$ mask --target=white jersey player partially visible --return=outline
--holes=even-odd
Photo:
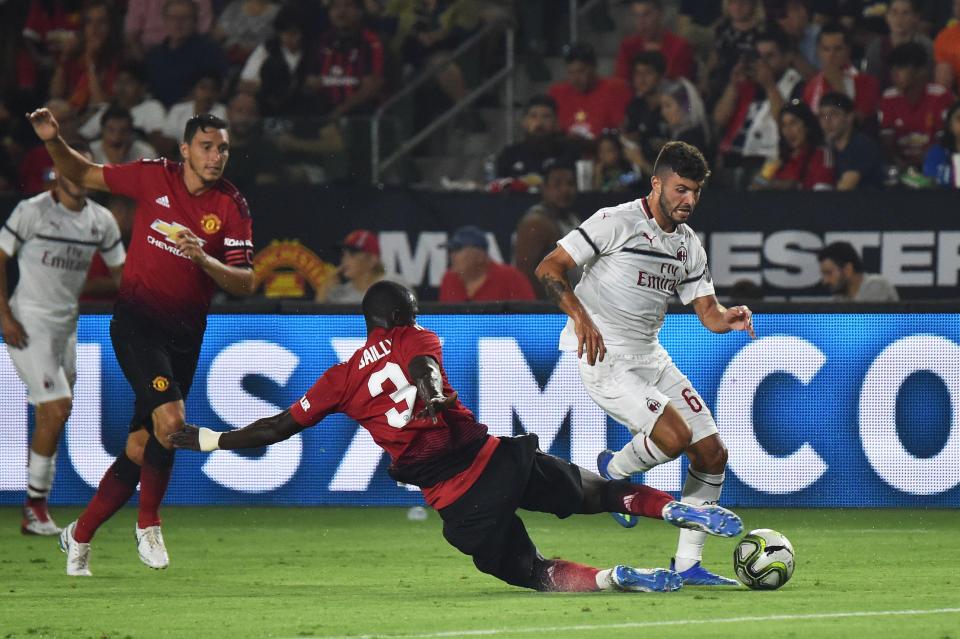
[[[48,513],[47,502],[55,472],[57,444],[72,407],[72,390],[76,375],[76,352],[78,303],[94,254],[99,251],[118,285],[125,257],[118,224],[109,210],[87,199],[85,190],[57,174],[54,189],[20,202],[0,229],[0,324],[9,355],[28,392],[28,401],[35,406],[35,427],[29,450],[27,493],[21,528],[23,534],[54,535],[60,531]],[[13,296],[7,301],[6,263],[14,255],[18,260],[19,280]]]
[[[611,416],[630,428],[633,440],[618,452],[604,451],[598,456],[598,471],[607,478],[618,479],[646,471],[686,453],[690,462],[681,501],[699,505],[718,502],[724,478],[727,452],[708,407],[687,378],[677,368],[657,339],[669,301],[675,292],[684,304],[692,304],[703,326],[718,334],[741,329],[753,336],[752,313],[745,305],[727,309],[717,301],[702,243],[686,223],[697,204],[709,172],[701,151],[681,141],[665,144],[656,161],[649,196],[599,211],[558,242],[558,247],[541,262],[536,272],[545,289],[569,317],[560,339],[560,349],[578,352],[580,376],[592,399]],[[680,573],[686,585],[737,585],[736,581],[714,574],[700,564],[706,534],[684,529],[670,567]],[[566,272],[579,265],[585,272],[574,292],[567,283]],[[614,515],[620,524],[631,528],[637,520],[629,516]]]

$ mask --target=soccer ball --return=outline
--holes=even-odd
[[[791,543],[783,534],[770,529],[757,529],[748,533],[739,543],[734,552],[734,569],[738,579],[749,588],[759,590],[772,590],[780,588],[792,577],[795,563],[794,551]]]

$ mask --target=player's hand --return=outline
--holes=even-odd
[[[28,336],[22,324],[13,316],[9,315],[0,319],[0,327],[2,331],[5,343],[12,348],[21,349],[26,347],[29,342]]]
[[[456,401],[459,395],[455,390],[450,396],[441,396],[433,398],[427,401],[425,407],[414,416],[414,419],[421,419],[429,416],[435,425],[437,422],[437,415],[453,405]]]
[[[578,339],[578,347],[577,354],[579,360],[586,353],[588,364],[592,366],[598,361],[603,361],[606,353],[604,341],[602,336],[589,316],[584,315],[578,320],[574,320],[574,329]]]
[[[171,434],[169,440],[173,447],[186,449],[200,451],[199,434],[199,429],[193,425],[186,424],[183,428]]]
[[[38,137],[43,141],[48,141],[56,139],[59,134],[59,125],[52,113],[46,108],[41,108],[26,115],[30,121]]]
[[[725,323],[733,330],[745,330],[752,339],[756,338],[753,326],[752,315],[752,311],[746,306],[737,306],[726,309],[724,316]]]
[[[201,245],[200,240],[192,231],[186,229],[177,234],[177,249],[197,265],[203,266],[208,258]]]

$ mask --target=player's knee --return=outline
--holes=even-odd
[[[680,418],[670,419],[665,412],[652,431],[651,438],[661,451],[672,459],[681,455],[690,445],[692,437],[692,432],[689,426]]]
[[[715,474],[723,473],[726,467],[728,456],[728,450],[719,437],[711,437],[697,443],[695,447],[695,455],[691,455],[691,461],[696,468],[704,472]]]
[[[159,441],[164,442],[175,432],[179,431],[184,427],[185,423],[183,416],[179,415],[162,414],[154,416],[154,433]]]
[[[145,446],[147,441],[148,435],[145,430],[131,434],[128,438],[125,447],[125,453],[128,458],[136,464],[142,466],[143,462]]]
[[[69,418],[72,410],[72,401],[69,399],[65,399],[52,402],[49,406],[51,421],[56,424],[62,429]]]

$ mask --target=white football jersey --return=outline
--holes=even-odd
[[[10,256],[18,256],[19,281],[9,303],[20,320],[41,321],[53,324],[70,324],[75,322],[78,312],[78,298],[83,288],[95,252],[100,251],[106,264],[111,267],[121,266],[126,258],[117,223],[109,210],[88,199],[80,212],[68,210],[56,200],[51,192],[45,192],[19,203],[0,230],[0,250]]]
[[[653,217],[645,197],[619,206],[601,209],[557,243],[585,270],[575,292],[603,337],[607,351],[616,354],[643,354],[660,350],[658,336],[670,298],[676,292],[682,303],[687,304],[697,298],[716,293],[707,266],[706,254],[698,237],[686,224],[679,225],[673,233],[664,232]],[[560,350],[576,351],[577,341],[572,320],[568,320],[560,339]]]

